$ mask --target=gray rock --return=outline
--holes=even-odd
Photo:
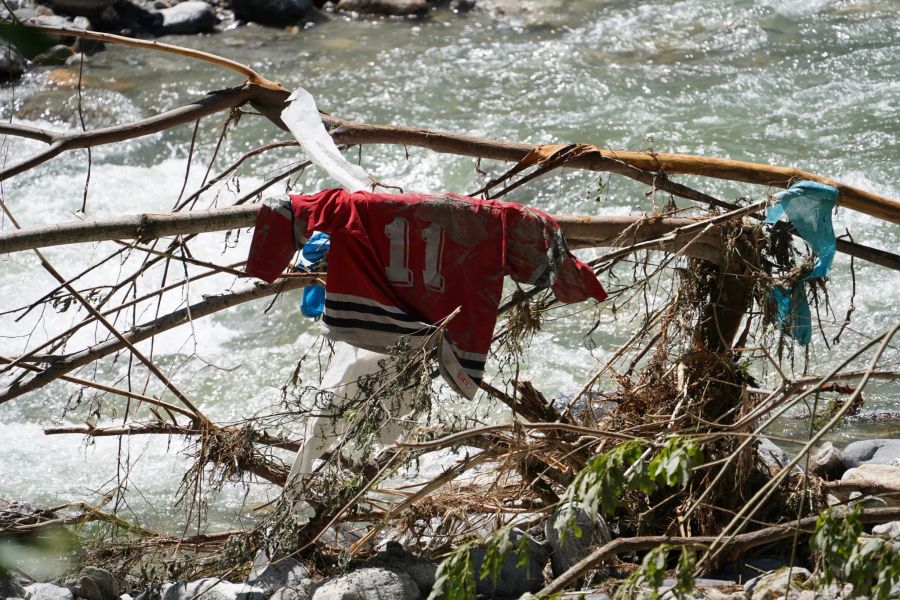
[[[72,47],[64,44],[57,44],[40,54],[32,58],[32,62],[37,65],[62,65],[66,63],[67,59],[74,54]]]
[[[840,478],[844,471],[843,458],[841,451],[834,446],[831,442],[825,442],[810,458],[810,472],[827,480],[832,480]]]
[[[74,600],[74,595],[71,590],[65,587],[47,583],[36,583],[25,587],[26,595],[26,600]]]
[[[500,600],[518,598],[526,593],[537,591],[544,583],[542,572],[549,558],[550,549],[518,529],[511,529],[510,536],[514,549],[518,548],[522,537],[526,538],[527,563],[520,567],[518,563],[520,558],[516,552],[510,552],[506,557],[496,581],[489,576],[480,580],[481,569],[487,554],[485,549],[471,549],[471,558],[476,576],[476,589],[479,594]]]
[[[273,593],[269,600],[308,600],[309,596],[307,590],[309,586],[302,588],[294,588],[284,587],[277,590]],[[312,584],[311,580],[306,580],[310,585]]]
[[[232,9],[237,19],[256,22],[262,24],[280,26],[293,25],[307,16],[313,9],[312,0],[232,0]]]
[[[16,579],[13,574],[1,568],[0,569],[0,599],[7,598],[24,598],[27,593],[25,589]]]
[[[757,453],[760,458],[769,468],[773,472],[777,471],[785,467],[790,461],[790,456],[769,439],[761,436],[757,444]]]
[[[419,557],[406,550],[403,546],[395,541],[388,541],[383,551],[379,552],[364,563],[362,567],[372,567],[385,569],[409,575],[416,584],[423,595],[428,593],[433,587],[435,582],[437,566],[434,562]]]
[[[99,13],[105,9],[115,4],[116,0],[49,0],[49,3],[53,9],[77,15],[91,15]]]
[[[785,567],[759,576],[745,583],[744,588],[749,600],[768,600],[780,597],[786,594],[789,581],[788,577],[790,573],[790,589],[798,593],[812,587],[812,575],[806,568],[796,567],[791,568]]]
[[[874,463],[864,463],[858,467],[847,470],[841,478],[841,481],[873,482],[891,488],[900,488],[900,466],[896,466]],[[872,506],[900,506],[900,498],[887,493],[884,497],[878,496],[880,502]],[[854,499],[860,497],[860,493],[851,493],[848,499]]]
[[[91,579],[96,585],[102,600],[118,600],[123,591],[123,587],[117,578],[106,570],[91,566],[87,566],[82,569],[81,576]]]
[[[872,528],[872,533],[876,535],[888,537],[891,540],[895,541],[900,540],[900,521],[894,521],[877,525]]]
[[[10,45],[0,43],[0,81],[10,81],[19,77],[25,72],[26,64],[24,57],[15,49]]]
[[[339,0],[335,8],[340,11],[385,16],[402,16],[423,15],[429,11],[429,5],[427,0]]]
[[[545,537],[551,549],[551,565],[554,576],[558,576],[589,554],[592,548],[608,543],[612,538],[607,525],[602,516],[598,514],[595,518],[584,507],[567,503],[558,507],[545,524]],[[557,528],[567,522],[571,522],[576,526],[580,533],[573,528],[561,531]]]
[[[214,578],[207,578],[191,582],[184,582],[165,584],[162,589],[161,600],[265,600],[266,595],[263,590],[243,584],[237,584]]]
[[[309,580],[307,570],[294,558],[289,556],[285,557],[277,556],[271,559],[267,557],[265,551],[260,551],[257,555],[252,566],[251,571],[246,580],[247,585],[263,590],[268,596],[280,588],[298,589],[303,587],[303,582]]]
[[[190,0],[176,5],[170,8],[165,8],[159,11],[163,18],[158,33],[162,35],[175,34],[179,35],[192,34],[211,31],[218,22],[218,18],[212,6],[205,2],[197,0]]]
[[[875,439],[873,440],[863,440],[849,444],[843,451],[843,464],[845,469],[852,469],[864,464],[900,465],[900,440],[890,439]]]
[[[410,576],[385,569],[375,568],[362,568],[350,573],[330,579],[314,587],[310,595],[311,600],[419,600],[423,594]]]
[[[91,578],[86,576],[81,576],[75,586],[72,586],[72,591],[75,593],[76,597],[86,600],[104,600],[98,584]]]

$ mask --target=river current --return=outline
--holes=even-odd
[[[426,20],[363,21],[330,14],[294,31],[248,26],[213,35],[165,40],[233,57],[290,88],[301,84],[317,98],[320,108],[340,117],[376,123],[413,125],[528,143],[585,142],[607,147],[705,154],[803,168],[894,198],[900,196],[900,4],[894,0],[645,1],[547,0],[503,3],[486,0],[482,9],[460,15],[442,9]],[[183,513],[170,504],[186,466],[181,440],[101,439],[87,444],[80,436],[44,436],[43,427],[97,421],[90,392],[80,397],[77,386],[60,382],[0,406],[0,496],[54,505],[71,500],[91,500],[115,483],[119,458],[128,472],[130,517],[161,529],[173,528]],[[316,325],[298,314],[296,294],[287,294],[267,312],[268,300],[245,304],[172,331],[154,342],[153,354],[173,380],[211,416],[233,422],[277,404],[300,356],[316,342]],[[72,152],[2,184],[2,196],[24,226],[171,209],[182,190],[193,127],[183,126],[161,134],[93,149],[86,215],[79,214],[84,194],[87,153]],[[178,106],[211,90],[238,84],[240,79],[219,68],[170,56],[111,46],[85,61],[83,103],[87,128],[126,122]],[[852,278],[847,257],[838,255],[828,284],[832,311],[809,351],[810,372],[822,373],[894,322],[900,312],[900,274],[856,261],[854,316],[839,345],[827,348],[851,302]],[[549,396],[570,393],[635,330],[637,308],[615,314],[601,312],[601,326],[587,337],[578,312],[551,320],[536,338],[523,373]],[[564,170],[514,192],[509,198],[560,214],[635,214],[666,203],[622,178]],[[410,148],[371,146],[360,154],[362,165],[381,180],[419,191],[474,192],[482,181],[472,160]],[[77,128],[76,66],[37,69],[13,86],[0,87],[0,118],[37,126]],[[18,313],[0,315],[0,354],[12,357],[83,318],[74,308],[46,306],[15,322]],[[31,303],[54,285],[30,252],[0,256],[0,312]],[[900,388],[876,383],[867,390],[862,416],[847,421],[830,437],[836,441],[900,435],[900,419],[873,417],[896,410]],[[239,177],[205,195],[197,206],[224,205],[303,157],[291,148],[270,153],[242,168]],[[238,527],[277,492],[271,485],[229,486],[210,501],[210,520],[217,526]],[[251,148],[288,137],[260,117],[245,115],[223,143],[214,173]],[[840,208],[834,218],[838,234],[848,228],[857,242],[894,251],[900,249],[900,227]],[[232,278],[211,278],[195,282],[160,305],[147,303],[127,319],[142,322],[235,284]],[[245,258],[250,235],[205,234],[191,245],[196,257],[227,265]],[[117,249],[113,243],[67,245],[46,250],[49,260],[68,277]],[[201,121],[188,177],[188,193],[200,185],[225,119],[220,115]],[[764,190],[746,185],[680,178],[723,199],[762,198]],[[134,251],[125,262],[116,257],[84,280],[83,287],[104,285],[136,267],[142,256]],[[14,162],[42,147],[38,142],[0,139],[3,161]],[[127,356],[100,364],[97,380],[123,385]],[[316,191],[330,184],[321,172],[311,169],[291,181],[295,190]],[[774,436],[800,441],[806,433],[803,419],[786,419],[772,430]],[[492,420],[504,414],[482,398],[470,407],[448,397],[451,406]],[[124,403],[107,397],[100,423],[121,423]],[[88,328],[68,344],[71,351],[105,337],[103,330]],[[895,342],[882,363],[897,370],[900,342]],[[140,282],[142,293],[159,284],[162,274],[156,270]],[[509,165],[486,162],[480,167],[497,176]],[[317,366],[307,359],[301,376],[313,381]],[[138,368],[132,385],[141,390],[147,377]],[[792,368],[799,371],[804,363],[800,352]],[[152,382],[147,393],[163,391]]]

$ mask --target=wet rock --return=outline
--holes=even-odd
[[[193,34],[211,31],[218,22],[218,18],[212,6],[205,2],[197,0],[190,0],[159,11],[163,18],[157,33],[161,35],[168,35],[172,34],[181,35]]]
[[[792,568],[784,567],[775,571],[764,574],[749,581],[743,586],[749,600],[775,600],[786,595],[790,574],[790,589],[798,593],[812,588],[812,575],[807,569],[796,566]]]
[[[74,595],[72,591],[65,587],[47,583],[36,583],[25,587],[27,594],[26,598],[29,600],[74,600]]]
[[[609,542],[611,537],[607,524],[601,515],[592,516],[589,511],[580,506],[567,503],[560,506],[551,516],[545,524],[545,537],[551,549],[551,566],[554,576],[558,576],[589,554],[592,549]],[[569,522],[576,526],[561,530],[557,529],[557,524]]]
[[[388,541],[384,549],[365,562],[362,566],[385,569],[405,574],[411,577],[418,587],[423,595],[427,594],[434,586],[436,575],[437,565],[431,561],[417,556],[408,551],[400,544],[394,541]]]
[[[232,583],[216,578],[207,578],[191,582],[182,582],[164,585],[161,594],[162,600],[265,600],[266,595],[263,590],[243,584]]]
[[[232,0],[232,9],[237,19],[256,22],[261,24],[281,26],[292,25],[306,17],[313,9],[313,4],[311,0]]]
[[[411,16],[422,15],[428,12],[429,6],[427,0],[339,0],[335,8],[340,11],[383,16]]]
[[[544,583],[542,571],[549,558],[550,549],[518,529],[511,529],[510,534],[513,549],[519,548],[521,537],[525,537],[527,560],[525,565],[519,566],[519,555],[514,551],[508,554],[501,568],[498,579],[494,580],[489,576],[483,579],[479,577],[487,553],[485,549],[471,549],[471,558],[476,576],[476,589],[479,594],[500,600],[517,598],[526,593],[537,591]]]
[[[53,9],[76,15],[94,15],[115,4],[117,0],[49,0],[49,3]]]
[[[865,463],[858,467],[847,470],[841,478],[842,481],[851,481],[872,482],[886,486],[900,489],[900,466],[893,466],[884,464],[870,463]],[[880,505],[889,506],[900,506],[900,498],[894,495],[888,495],[880,497]],[[851,494],[850,498],[858,497],[860,494]]]
[[[82,578],[87,578],[93,581],[97,588],[102,600],[118,600],[123,591],[122,585],[118,579],[106,570],[91,566],[87,566],[82,569],[81,574]]]
[[[103,19],[107,21],[106,27],[121,27],[135,32],[140,31],[155,32],[162,26],[164,17],[161,13],[127,1],[121,0],[114,7],[110,7],[110,11],[102,15]]]
[[[6,44],[0,44],[0,82],[14,80],[21,76],[26,70],[26,63],[24,58],[17,50]]]
[[[76,597],[85,600],[104,600],[98,585],[94,580],[86,576],[81,576],[75,585],[70,588],[72,590]]]
[[[310,596],[311,600],[419,600],[422,596],[420,589],[409,575],[399,573],[389,570],[377,568],[362,568],[350,573],[330,579],[314,587]]]
[[[271,559],[261,550],[257,555],[252,566],[251,571],[246,580],[246,585],[261,589],[267,596],[282,588],[288,588],[298,590],[306,590],[311,582],[307,571],[295,558],[288,556],[276,556]]]
[[[890,439],[875,439],[873,440],[863,440],[849,444],[843,451],[843,464],[845,469],[851,469],[866,464],[900,465],[900,440]]]
[[[829,480],[839,479],[844,472],[843,457],[841,451],[834,446],[831,442],[825,442],[810,458],[810,472],[824,479]]]
[[[68,58],[74,54],[72,47],[64,44],[59,44],[53,46],[39,55],[33,57],[32,62],[37,65],[49,66],[65,64]]]

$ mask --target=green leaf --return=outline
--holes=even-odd
[[[6,42],[27,58],[31,59],[45,52],[58,43],[55,39],[20,22],[7,20],[0,20],[0,39]]]

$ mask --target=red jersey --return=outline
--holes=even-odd
[[[546,213],[513,203],[481,200],[454,194],[380,194],[333,189],[309,196],[294,195],[268,200],[260,207],[246,269],[248,273],[270,282],[277,278],[314,230],[331,234],[323,323],[327,337],[371,350],[384,351],[404,337],[414,338],[434,334],[436,324],[445,326],[438,359],[442,375],[455,390],[471,399],[476,394],[492,339],[505,274],[523,283],[551,287],[559,301],[572,304],[591,297],[602,302],[607,294],[589,267],[569,253],[558,225]]]

